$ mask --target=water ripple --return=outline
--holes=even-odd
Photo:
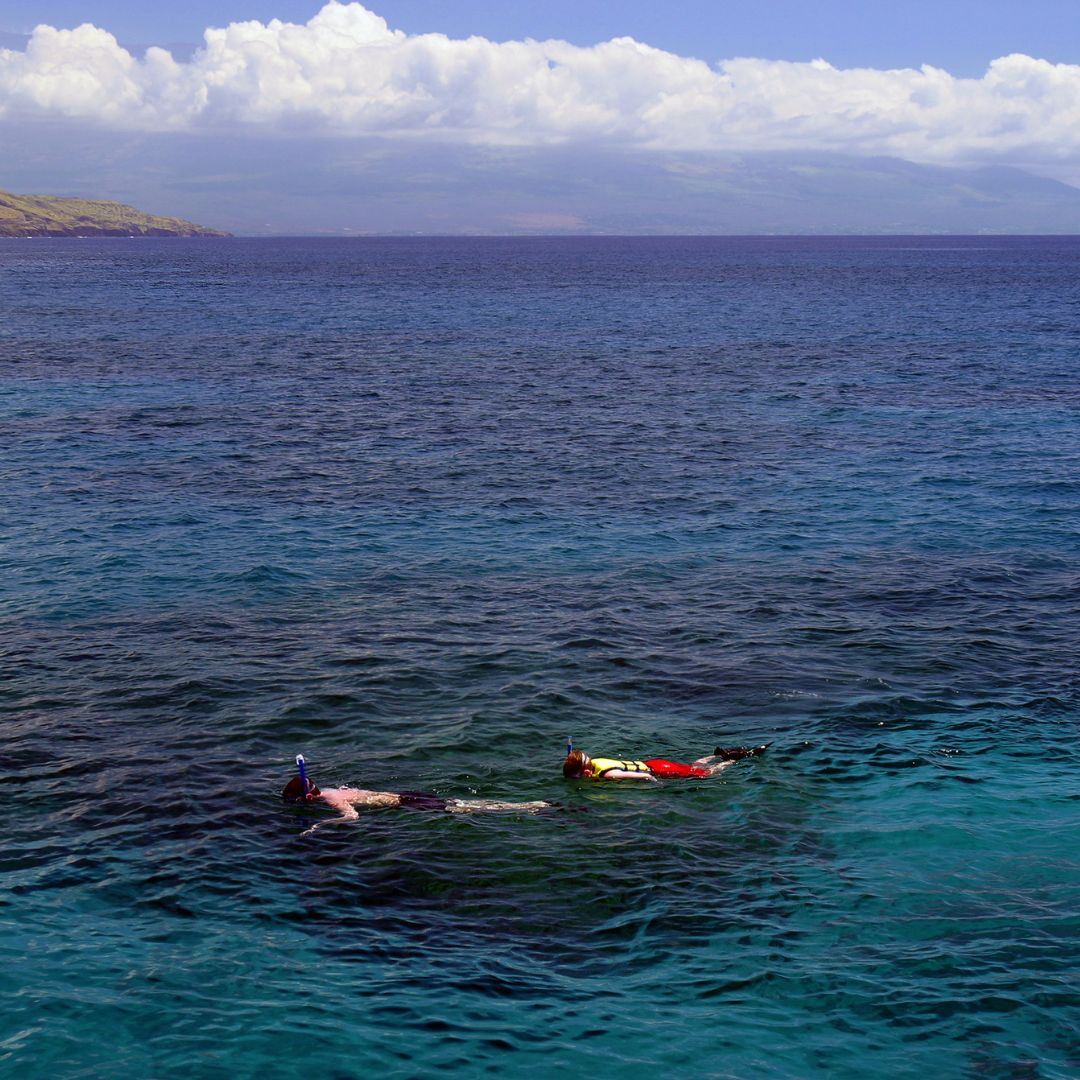
[[[612,240],[440,240],[11,245],[0,249],[0,470],[5,529],[0,548],[0,709],[7,816],[0,866],[0,1064],[25,1076],[282,1075],[287,1061],[335,1078],[583,1074],[632,1080],[693,1068],[736,1077],[1074,1077],[1080,1070],[1074,995],[1078,898],[1077,602],[1075,240],[928,240]],[[283,805],[277,795],[299,749],[320,783],[561,802],[552,814],[463,816],[390,809],[300,835],[329,810]],[[557,767],[567,734],[592,753],[686,759],[727,743],[773,740],[769,753],[705,783],[593,787],[564,783]]]

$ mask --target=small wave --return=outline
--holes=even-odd
[[[215,575],[213,581],[223,584],[286,586],[310,580],[309,575],[303,572],[272,564],[261,563],[239,572]]]

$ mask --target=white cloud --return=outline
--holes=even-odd
[[[794,149],[892,155],[923,162],[1003,161],[1033,166],[1080,161],[1080,67],[1013,55],[994,61],[981,79],[959,79],[940,69],[838,70],[827,64],[733,58],[713,66],[621,38],[584,49],[561,41],[494,42],[476,37],[457,41],[438,34],[406,36],[362,5],[330,2],[306,24],[244,22],[206,31],[204,45],[189,63],[178,63],[161,48],[133,58],[108,32],[86,24],[71,31],[38,26],[25,52],[0,50],[0,118],[67,117],[113,129],[184,132],[321,133],[334,136],[388,135],[523,146],[573,141],[675,150],[744,151]]]

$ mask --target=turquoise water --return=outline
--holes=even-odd
[[[1080,1076],[1080,792],[1077,723],[1079,240],[1035,238],[10,242],[0,245],[0,709],[5,825],[0,867],[0,1069],[22,1077],[583,1076],[1060,1078]],[[469,817],[386,809],[300,837],[326,811],[282,805],[278,794],[302,750],[318,783],[564,803],[564,813]],[[774,741],[769,754],[703,783],[593,787],[564,783],[558,769],[567,734],[592,754],[694,758],[719,743]]]

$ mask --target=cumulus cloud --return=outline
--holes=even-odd
[[[560,41],[454,40],[440,34],[406,35],[360,4],[331,2],[304,25],[250,21],[206,30],[203,47],[185,64],[158,47],[134,58],[105,30],[86,24],[70,31],[38,26],[24,51],[0,50],[0,118],[64,117],[114,129],[159,132],[372,135],[503,145],[537,146],[579,141],[607,146],[702,151],[819,150],[888,155],[935,163],[999,160],[1031,165],[1080,160],[1080,67],[1014,55],[995,60],[980,79],[962,79],[936,68],[892,70],[838,69],[823,61],[804,63],[741,58],[710,65],[622,37],[587,48]]]

